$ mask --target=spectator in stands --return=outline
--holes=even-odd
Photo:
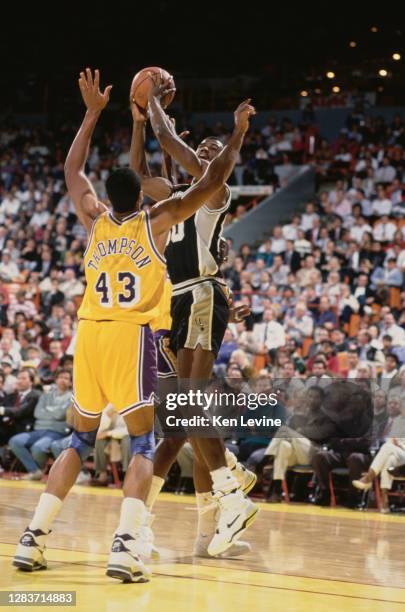
[[[286,248],[286,242],[283,236],[282,230],[282,226],[275,226],[272,233],[272,250],[274,254],[281,254],[285,252]]]
[[[358,376],[358,367],[360,362],[359,355],[359,350],[354,346],[349,348],[347,355],[347,359],[349,368],[347,372],[347,379],[356,379]]]
[[[235,338],[229,326],[225,331],[224,338],[219,351],[217,358],[215,362],[215,373],[218,375],[223,375],[226,368],[228,364],[232,354],[238,347],[238,343]]]
[[[304,260],[301,261],[301,269],[297,272],[296,276],[298,283],[300,287],[307,287],[308,285],[312,285],[317,282],[319,282],[320,276],[319,271],[316,267],[314,257],[311,255],[307,255]]]
[[[13,370],[13,360],[9,357],[3,357],[0,362],[1,370],[5,378],[4,385],[4,391],[8,394],[14,393],[17,383],[17,378],[12,374]]]
[[[276,435],[270,443],[265,452],[266,456],[274,456],[272,493],[269,499],[272,503],[281,501],[281,484],[285,477],[287,469],[295,464],[308,465],[319,444],[325,443],[333,431],[333,424],[327,416],[321,411],[323,392],[320,387],[312,387],[305,392],[304,401],[304,411],[305,417],[301,426],[293,430],[290,425],[293,421],[287,421],[287,425],[280,427]]]
[[[15,262],[11,260],[11,256],[9,250],[6,249],[2,251],[0,266],[0,274],[6,282],[18,282],[22,280],[19,268]]]
[[[269,272],[273,281],[277,286],[284,285],[288,284],[288,277],[290,270],[289,266],[283,263],[283,257],[280,255],[275,255],[274,258],[273,265],[269,268]]]
[[[374,240],[382,243],[386,243],[392,241],[397,230],[396,224],[389,220],[388,214],[383,214],[385,215],[381,215],[381,220],[376,223],[372,232]]]
[[[253,328],[253,338],[255,345],[255,352],[260,355],[269,354],[272,359],[274,359],[277,349],[285,345],[285,332],[283,326],[276,321],[274,309],[272,308],[265,308],[263,315],[263,322],[255,324]]]
[[[379,450],[374,458],[368,471],[362,478],[356,478],[352,479],[352,485],[361,490],[366,490],[370,489],[375,478],[380,474],[381,490],[381,512],[386,513],[390,512],[388,493],[392,487],[393,477],[389,469],[405,464],[405,398],[400,398],[400,414],[393,420],[388,439]]]
[[[61,369],[56,375],[55,384],[48,392],[42,394],[35,406],[33,428],[29,431],[19,433],[10,438],[9,445],[14,454],[21,462],[27,471],[27,475],[22,478],[28,480],[41,480],[52,442],[67,435],[69,431],[66,421],[66,412],[71,400],[71,390],[72,382],[71,373]]]
[[[323,326],[329,329],[331,329],[335,327],[337,323],[337,318],[335,312],[331,308],[330,302],[328,297],[324,296],[320,298],[319,304],[319,308],[318,312],[314,314],[314,321],[317,326]]]
[[[382,161],[382,165],[376,170],[374,177],[376,182],[379,182],[385,184],[390,184],[394,180],[396,176],[396,172],[395,168],[391,165],[389,157],[385,156]]]
[[[327,373],[326,362],[324,358],[319,357],[313,362],[312,371],[312,376],[309,376],[306,381],[306,388],[315,387],[323,388],[330,383],[332,379]]]
[[[15,300],[11,302],[7,313],[9,322],[11,325],[14,324],[17,313],[23,313],[26,319],[33,319],[37,313],[37,310],[33,302],[27,296],[25,290],[20,290],[16,292]]]
[[[395,318],[391,312],[388,312],[384,317],[383,323],[380,328],[380,337],[381,341],[385,335],[389,335],[392,340],[392,347],[401,346],[405,346],[405,331],[403,328],[396,324]]]
[[[312,464],[319,487],[319,493],[314,500],[317,505],[330,505],[329,480],[329,474],[334,468],[348,467],[350,482],[359,478],[364,468],[363,461],[359,461],[358,454],[369,456],[369,451],[372,440],[373,409],[371,393],[357,384],[341,381],[335,381],[326,387],[323,405],[323,411],[333,424],[333,429],[327,442],[327,450],[323,449],[317,450],[312,459]],[[352,489],[350,493],[349,505],[355,506],[359,500]]]
[[[301,219],[300,215],[293,215],[292,220],[291,218],[291,223],[284,225],[282,229],[282,233],[285,240],[293,241],[297,240],[298,236],[298,230],[301,225]],[[310,224],[308,228],[309,229],[313,226]]]
[[[395,378],[399,371],[399,361],[398,357],[394,354],[390,354],[386,356],[386,357],[384,366],[379,377],[379,383],[381,388],[386,392],[387,392],[391,385],[391,381]]]
[[[76,278],[76,274],[74,270],[75,269],[67,268],[64,274],[64,279],[60,286],[60,290],[66,297],[70,299],[76,296],[80,296],[84,294],[85,289],[84,285],[81,281]]]
[[[285,324],[289,335],[301,341],[306,337],[311,336],[313,331],[313,322],[312,318],[308,313],[306,303],[300,302],[295,306],[295,311],[293,316],[285,318]]]
[[[377,194],[376,198],[372,201],[372,211],[374,216],[381,217],[384,215],[390,215],[392,210],[392,203],[390,199],[386,195],[386,191],[383,185],[379,184],[376,189]]]
[[[28,430],[32,427],[33,421],[34,410],[40,396],[40,392],[33,388],[35,377],[33,371],[29,369],[23,369],[18,373],[17,378],[16,391],[5,398],[5,405],[0,406],[0,446],[6,444],[11,437],[18,433],[24,432]]]

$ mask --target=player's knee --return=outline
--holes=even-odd
[[[155,432],[151,431],[141,435],[131,435],[130,437],[131,455],[134,456],[139,454],[152,461],[153,461],[154,457],[155,449],[155,440],[154,433]]]
[[[74,430],[72,434],[70,443],[68,448],[72,448],[76,451],[80,458],[81,462],[85,461],[92,451],[95,445],[98,428],[88,432],[79,432]]]

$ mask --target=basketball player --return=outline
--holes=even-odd
[[[229,317],[229,310],[226,285],[219,273],[219,247],[222,228],[231,200],[230,188],[225,184],[197,212],[184,223],[176,225],[172,230],[166,252],[169,276],[173,284],[171,346],[177,356],[177,371],[179,378],[198,381],[208,380],[212,374],[213,364],[221,344]],[[163,150],[198,180],[209,164],[224,148],[218,139],[210,138],[203,141],[195,152],[176,134],[172,123],[163,110],[160,101],[168,92],[169,85],[154,75],[150,75],[156,83],[156,95],[149,97],[149,112],[152,126]],[[228,481],[230,469],[236,467],[235,458],[228,453],[228,463],[223,442],[215,438],[191,438],[196,459],[194,475],[200,519],[203,523],[208,508],[212,508],[211,481],[208,473],[225,474],[220,490],[230,492],[235,480]],[[134,125],[131,152],[131,164],[142,176],[142,186],[146,194],[153,199],[165,197],[176,191],[176,187],[165,177],[153,178],[148,174],[144,157],[144,124],[147,116],[132,103]],[[184,441],[177,439],[163,442],[155,462],[154,476],[147,504],[151,508],[164,483],[164,478]],[[197,538],[195,552],[204,550],[213,556],[219,555],[233,544],[231,539],[226,542],[216,534],[205,545]],[[240,469],[234,472],[246,493],[255,485],[256,476],[238,464]],[[224,508],[233,504],[232,495],[217,496],[219,505]],[[198,466],[205,462],[206,470],[199,470]],[[218,525],[218,530],[223,532],[225,525]],[[255,516],[253,507],[249,520]],[[209,530],[204,529],[206,541]]]
[[[88,244],[84,256],[84,263],[87,286],[80,310],[74,366],[74,429],[70,445],[53,464],[45,492],[41,496],[32,520],[20,539],[13,563],[18,568],[29,571],[47,568],[44,553],[47,535],[64,499],[76,480],[83,459],[94,446],[102,409],[110,402],[124,418],[130,435],[132,458],[124,482],[120,519],[114,536],[107,569],[108,575],[126,582],[146,582],[151,575],[139,557],[139,531],[145,519],[145,502],[151,483],[154,456],[153,403],[156,372],[156,357],[153,339],[148,323],[157,313],[164,286],[166,267],[163,255],[169,230],[175,224],[183,222],[223,185],[230,173],[243,141],[253,108],[244,102],[235,113],[235,130],[230,143],[196,184],[179,197],[166,200],[153,207],[150,214],[139,210],[143,197],[138,176],[131,169],[121,169],[112,173],[105,184],[112,207],[111,213],[98,201],[94,190],[84,171],[92,134],[101,113],[108,102],[111,86],[106,87],[102,94],[99,89],[99,72],[87,70],[80,74],[79,86],[87,111],[65,162],[66,182],[78,216],[88,232]],[[226,520],[238,523],[240,513],[246,520],[249,510],[247,500],[241,496]],[[222,538],[227,539],[229,534],[224,532]]]

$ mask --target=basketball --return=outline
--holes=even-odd
[[[167,71],[162,68],[156,67],[149,67],[141,70],[135,75],[132,81],[130,93],[130,99],[143,109],[146,109],[148,101],[149,92],[153,85],[153,81],[147,73],[158,74],[162,74],[164,80],[170,79],[170,86],[174,88],[175,86],[173,78]],[[175,90],[162,98],[161,103],[162,107],[165,108],[169,106],[173,99],[175,94]]]

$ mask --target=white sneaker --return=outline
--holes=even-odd
[[[251,551],[251,547],[249,543],[240,541],[235,541],[225,552],[217,556],[236,557],[252,552]],[[212,558],[208,551],[208,546],[210,541],[209,537],[200,536],[194,541],[193,556],[207,558]]]
[[[216,556],[223,553],[230,548],[233,543],[240,538],[243,533],[254,521],[259,510],[256,505],[239,491],[221,496],[218,500],[220,511],[216,532],[208,547],[208,553],[212,556]]]
[[[143,548],[139,538],[135,538],[129,534],[123,534],[121,535],[115,534],[108,562],[106,574],[111,577],[118,579],[125,583],[142,582],[148,582],[151,575],[150,571],[144,565],[139,556]]]
[[[151,526],[155,517],[151,513],[147,513],[145,523],[141,527],[139,533],[139,546],[140,544],[139,554],[144,558],[148,560],[156,560],[160,558],[160,552],[158,548],[154,545],[154,535]]]
[[[232,474],[236,479],[243,493],[246,495],[252,490],[255,485],[257,481],[257,475],[253,472],[244,467],[241,463],[237,462],[235,466],[232,470]]]
[[[39,529],[35,530],[32,530],[27,527],[19,541],[13,561],[13,566],[14,566],[23,571],[35,571],[45,569],[47,568],[47,562],[44,556],[46,534]]]

